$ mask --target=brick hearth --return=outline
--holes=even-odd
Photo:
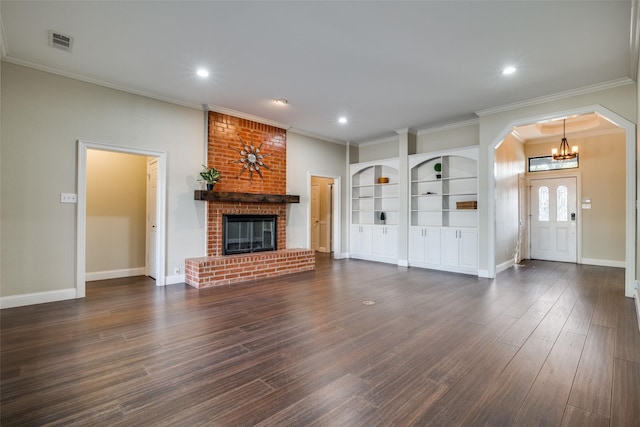
[[[299,272],[315,270],[315,251],[304,249],[285,249],[276,251],[237,255],[207,257],[187,259],[185,268],[186,276],[186,283],[197,288],[202,288],[221,285],[228,285],[253,280],[261,279]]]

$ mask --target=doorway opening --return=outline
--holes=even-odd
[[[329,253],[333,252],[333,207],[334,203],[333,196],[334,179],[325,177],[311,176],[310,204],[311,218],[310,217],[311,249],[323,253]]]
[[[338,259],[343,258],[341,243],[342,234],[341,219],[341,192],[342,180],[340,176],[335,175],[307,172],[307,196],[309,201],[307,207],[307,247],[315,250],[319,253],[330,253],[333,258]],[[321,224],[321,200],[328,211],[324,217],[325,224]],[[327,236],[321,241],[321,236],[326,236]],[[323,185],[326,191],[322,192]],[[317,233],[317,238],[313,235]],[[317,245],[317,249],[313,248]],[[315,240],[316,243],[311,243]],[[315,222],[317,218],[318,223]]]
[[[624,185],[620,186],[621,196],[624,200],[624,212],[618,221],[624,223],[624,234],[621,238],[624,242],[624,262],[619,263],[625,267],[625,295],[631,297],[633,293],[636,264],[636,214],[635,210],[636,190],[635,174],[636,176],[635,125],[617,114],[599,105],[595,105],[512,121],[506,126],[489,147],[488,154],[488,188],[486,214],[486,218],[493,218],[487,221],[487,270],[480,273],[482,277],[494,277],[499,268],[497,264],[499,247],[497,240],[497,217],[498,207],[496,201],[499,196],[496,189],[497,183],[494,174],[496,166],[496,150],[513,131],[516,127],[535,126],[570,117],[596,115],[605,121],[621,135],[624,142],[620,158],[624,158],[625,164],[623,177]],[[578,188],[578,206],[575,213],[578,220],[577,226],[580,227],[581,208],[585,201],[581,199],[585,197]],[[577,262],[582,264],[581,253],[582,247],[578,240],[577,255]]]
[[[131,244],[137,248],[135,258],[144,253],[144,267],[139,266],[130,271],[117,271],[111,274],[133,275],[139,272],[155,278],[157,286],[165,286],[165,217],[166,153],[78,140],[78,182],[76,261],[76,299],[86,296],[86,283],[87,277],[95,279],[95,276],[87,275],[87,268],[100,254],[96,255],[94,248],[100,248],[100,242],[92,242],[88,252],[88,237],[93,238],[95,230],[107,229],[118,230],[126,234],[134,227],[137,234],[144,237]],[[145,211],[141,219],[138,215],[136,225],[132,226],[132,221],[113,215],[105,220],[110,222],[109,227],[102,227],[106,224],[99,224],[105,218],[98,218],[98,224],[88,215],[87,190],[91,175],[88,171],[89,157],[95,153],[111,155],[133,155],[129,157],[121,157],[140,163],[142,182],[137,183],[142,187],[142,200],[135,200],[142,206],[137,209]],[[113,207],[102,206],[97,209],[113,209]],[[95,206],[89,206],[91,215]],[[150,174],[155,175],[152,180]],[[122,204],[127,203],[122,199]]]
[[[157,275],[155,261],[155,221],[157,182],[157,158],[119,152],[90,149],[87,152],[86,189],[86,281],[101,280],[146,275],[155,279]]]

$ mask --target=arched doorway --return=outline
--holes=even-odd
[[[636,168],[635,125],[624,118],[600,105],[595,105],[520,119],[510,122],[491,143],[488,150],[488,197],[488,235],[487,241],[488,245],[488,277],[495,277],[496,271],[496,225],[495,221],[496,203],[496,185],[494,173],[495,157],[495,150],[512,131],[514,127],[521,126],[562,117],[592,113],[596,113],[625,131],[626,153],[625,164],[626,168],[625,211],[625,227],[626,231],[625,250],[625,295],[630,298],[633,294],[633,289],[636,273],[636,211],[635,207],[636,193]]]

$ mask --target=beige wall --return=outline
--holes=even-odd
[[[357,161],[351,161],[351,163],[356,163],[395,158],[399,156],[399,140],[397,136],[386,139],[370,143],[365,143],[358,146],[358,152]]]
[[[143,156],[96,150],[87,150],[86,193],[86,273],[94,273],[141,268],[145,268],[146,224],[146,174],[147,158]]]
[[[193,190],[200,187],[196,180],[204,158],[205,133],[203,112],[3,62],[2,67],[1,153],[2,211],[1,233],[2,269],[0,296],[7,296],[74,289],[75,285],[76,204],[60,204],[60,192],[77,193],[77,139],[133,148],[167,152],[167,183],[166,236],[167,272],[176,267],[183,269],[185,258],[203,256],[205,243],[205,203],[193,200]]]
[[[499,265],[514,259],[516,248],[520,237],[518,202],[518,175],[525,172],[525,150],[523,144],[510,134],[496,150],[495,157],[496,203],[496,223],[501,225],[496,228],[496,264]]]
[[[625,262],[625,190],[626,180],[625,160],[626,156],[625,133],[619,131],[611,134],[587,137],[577,137],[567,136],[571,146],[577,145],[579,149],[579,168],[568,171],[579,171],[581,175],[581,194],[578,194],[578,207],[583,197],[591,198],[591,209],[582,210],[582,256],[588,264],[590,260],[599,260]],[[542,143],[526,144],[526,157],[534,157],[548,155],[552,148],[559,148],[559,139]],[[545,176],[547,172],[529,173],[531,178]]]
[[[441,130],[429,131],[422,131],[418,132],[416,151],[418,153],[422,153],[466,147],[479,144],[479,123],[474,123],[463,126],[450,128]]]
[[[345,251],[349,224],[347,220],[348,206],[346,202],[348,195],[348,180],[346,159],[348,146],[324,141],[289,131],[287,135],[287,193],[300,195],[300,203],[287,205],[287,248],[310,248],[310,194],[311,176],[336,177],[341,177],[341,229],[340,248],[336,247],[338,242],[334,242],[334,248],[337,256],[342,256],[341,252]]]

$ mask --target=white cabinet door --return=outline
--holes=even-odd
[[[430,265],[436,266],[441,264],[441,228],[437,227],[428,227],[424,229],[425,239],[424,261]]]
[[[355,257],[367,257],[372,255],[372,227],[369,225],[351,225],[350,252]]]
[[[425,229],[422,227],[410,227],[409,232],[409,252],[408,257],[410,262],[416,264],[420,264],[424,263],[426,258],[425,254],[426,250],[425,239]]]
[[[459,267],[467,269],[477,269],[478,263],[478,253],[477,248],[478,244],[477,237],[477,229],[461,229],[459,233],[460,238],[459,239]]]
[[[398,233],[398,226],[384,226],[385,230],[384,232],[386,249],[385,248],[386,256],[391,259],[397,260]]]
[[[409,259],[414,265],[432,267],[438,267],[441,263],[441,227],[411,227],[409,238]]]
[[[442,265],[461,270],[476,270],[478,265],[477,234],[477,229],[473,228],[448,228],[444,227],[441,232],[441,245]]]
[[[459,267],[459,238],[458,240],[459,230],[455,228],[448,228],[444,227],[441,232],[441,262],[443,266],[454,267]]]
[[[397,226],[378,225],[373,227],[372,234],[372,243],[371,247],[372,251],[372,255],[376,258],[397,259]]]

